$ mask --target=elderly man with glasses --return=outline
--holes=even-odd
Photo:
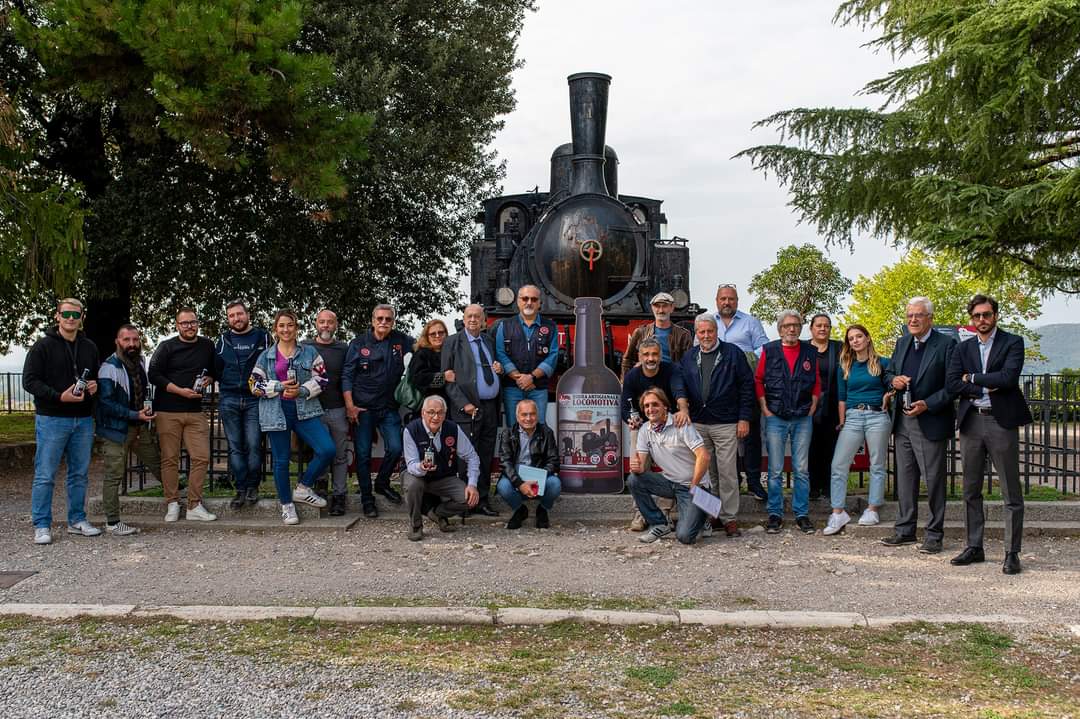
[[[421,415],[406,426],[403,439],[406,469],[402,476],[409,522],[409,540],[416,541],[423,539],[422,518],[424,494],[438,497],[438,504],[427,514],[443,532],[453,531],[448,519],[476,506],[481,497],[477,487],[480,471],[480,460],[467,435],[458,425],[447,419],[447,404],[439,395],[433,395],[426,398],[422,404]],[[467,483],[463,483],[458,476],[459,459],[468,466]]]
[[[549,381],[555,372],[558,354],[558,329],[556,323],[540,315],[541,292],[535,285],[523,285],[517,293],[518,316],[501,320],[496,327],[495,342],[496,358],[503,368],[503,402],[507,421],[511,423],[516,414],[517,403],[526,397],[536,403],[540,423],[545,424]]]
[[[415,342],[413,338],[395,329],[396,309],[388,304],[379,304],[373,309],[371,329],[352,340],[349,345],[342,372],[341,384],[347,417],[354,426],[354,446],[363,513],[368,518],[379,517],[372,489],[370,466],[373,440],[376,426],[384,441],[384,452],[373,490],[394,504],[402,503],[401,495],[390,486],[390,476],[402,454],[402,427],[394,392],[405,370],[404,357],[411,352]]]

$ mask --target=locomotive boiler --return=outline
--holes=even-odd
[[[560,324],[560,357],[566,357],[572,337],[575,298],[587,296],[603,298],[605,360],[616,372],[630,333],[637,325],[652,321],[650,298],[662,290],[675,297],[675,321],[690,319],[702,310],[690,301],[688,245],[684,238],[666,239],[666,217],[661,210],[662,200],[618,193],[618,156],[605,142],[608,98],[611,76],[600,73],[579,73],[568,76],[572,142],[558,146],[551,155],[549,189],[486,199],[476,221],[483,224],[484,236],[473,245],[471,256],[471,301],[482,304],[491,319],[517,314],[516,291],[527,283],[541,288],[541,313]]]

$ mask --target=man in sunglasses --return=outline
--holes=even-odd
[[[55,314],[57,326],[49,328],[27,353],[23,371],[23,388],[34,397],[36,450],[32,496],[32,516],[35,544],[51,544],[52,506],[54,478],[62,458],[66,460],[67,517],[68,533],[89,538],[102,532],[86,520],[85,501],[94,432],[93,418],[94,396],[98,391],[97,376],[100,363],[98,349],[82,332],[83,306],[78,299],[68,298],[60,301]]]
[[[394,504],[402,504],[402,495],[390,487],[390,476],[402,454],[402,424],[394,394],[405,368],[404,355],[411,353],[415,342],[411,337],[395,329],[396,309],[390,304],[379,304],[373,309],[371,329],[350,341],[342,373],[342,391],[348,419],[354,426],[355,458],[364,516],[375,519],[379,515],[372,489],[370,465],[375,428],[383,438],[384,452],[373,490]]]
[[[517,403],[526,398],[535,401],[540,424],[545,424],[549,380],[555,373],[558,354],[558,329],[555,322],[540,315],[541,292],[535,285],[523,285],[517,293],[518,316],[502,320],[497,325],[495,338],[496,358],[503,367],[503,404],[508,421],[515,417]]]
[[[952,565],[962,566],[985,561],[983,546],[984,515],[982,489],[984,480],[985,457],[988,452],[997,472],[1004,503],[1005,529],[1005,557],[1002,570],[1004,574],[1018,574],[1021,570],[1019,555],[1023,530],[1024,498],[1019,476],[1019,427],[1032,422],[1032,416],[1018,382],[1024,363],[1024,340],[998,327],[998,303],[994,298],[977,293],[966,308],[978,334],[960,343],[951,356],[947,377],[947,390],[960,398],[957,414],[963,472],[963,495],[966,508],[967,545],[963,552],[951,560]]]

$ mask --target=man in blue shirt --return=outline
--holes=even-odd
[[[720,341],[736,345],[747,357],[753,371],[762,348],[769,341],[761,322],[756,318],[738,310],[738,296],[735,284],[721,284],[718,289],[716,298],[717,308],[717,336]],[[750,424],[749,433],[743,441],[744,453],[743,462],[747,485],[750,492],[760,500],[765,501],[768,495],[761,483],[761,419],[759,407],[754,403]]]
[[[495,336],[496,358],[503,367],[503,401],[508,422],[516,416],[516,403],[525,398],[532,399],[536,403],[540,424],[545,423],[549,381],[555,372],[558,354],[558,330],[555,322],[540,315],[539,310],[541,298],[540,290],[535,285],[524,285],[518,290],[517,300],[519,316],[507,318],[498,323]]]

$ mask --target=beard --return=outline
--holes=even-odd
[[[138,362],[141,357],[141,346],[124,350],[120,353],[124,359],[133,364]]]
[[[657,322],[665,322],[669,320],[671,316],[671,313],[661,313],[657,312],[659,313],[654,313],[654,317]]]
[[[660,363],[658,362],[654,363],[650,362],[642,362],[642,368],[649,372],[654,372],[658,370]]]
[[[719,309],[719,314],[724,317],[732,317],[737,310],[734,308],[730,308],[727,307]]]
[[[332,341],[334,337],[334,333],[327,330],[320,330],[318,333],[318,338],[324,342],[328,342]]]
[[[250,320],[245,320],[242,324],[238,323],[230,325],[232,330],[237,333],[241,334],[247,331],[250,326]]]

